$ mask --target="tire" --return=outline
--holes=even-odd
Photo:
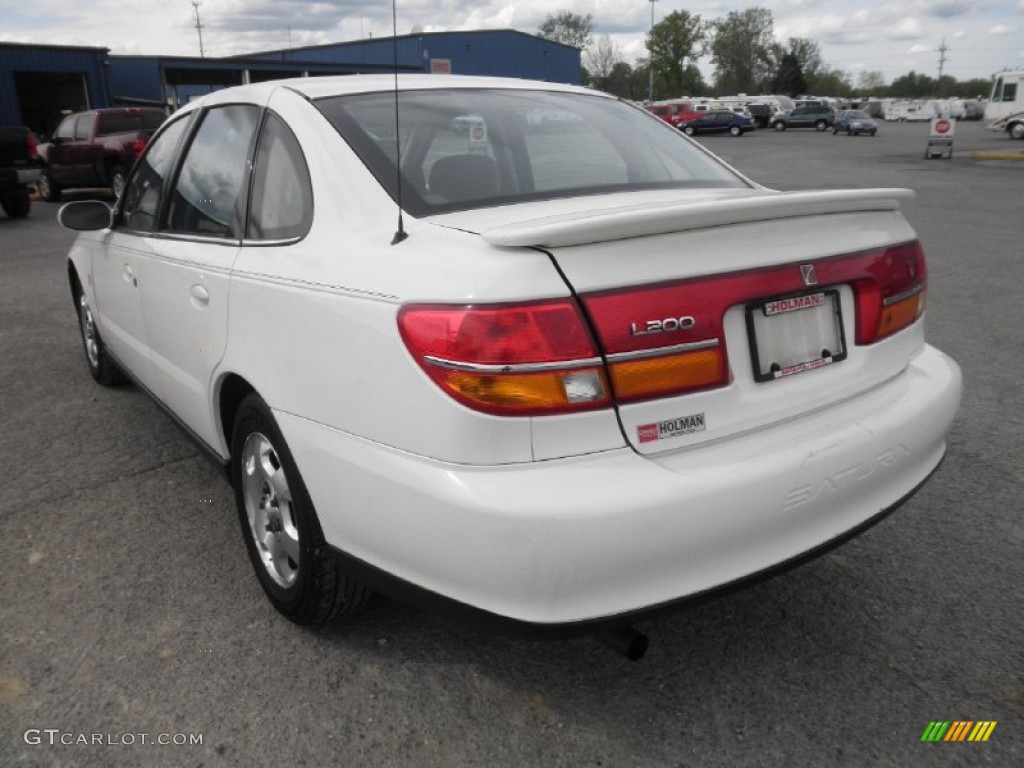
[[[1010,137],[1014,139],[1024,139],[1024,123],[1014,123],[1008,130]]]
[[[827,122],[823,120],[820,120],[815,123],[815,127],[818,132],[826,130],[828,126]]]
[[[58,202],[61,198],[61,187],[53,181],[50,172],[47,168],[43,168],[37,186],[39,193],[43,200],[50,202]]]
[[[107,351],[96,326],[84,292],[78,289],[76,300],[79,317],[79,327],[88,368],[94,380],[101,385],[107,387],[113,387],[124,383],[127,379],[111,358]]]
[[[293,458],[269,408],[257,394],[249,394],[240,405],[234,423],[231,444],[231,471],[240,525],[253,568],[269,600],[282,615],[299,625],[320,626],[336,620],[351,619],[363,609],[373,593],[342,573],[338,560],[326,543],[312,502]]]
[[[31,208],[31,199],[28,191],[22,191],[6,194],[0,197],[0,206],[7,215],[13,219],[24,218],[28,216]]]
[[[871,131],[870,134],[871,137],[875,137],[877,132],[877,129]]]
[[[784,122],[778,120],[773,126],[775,130],[781,132],[786,130],[786,126]]]
[[[126,180],[126,172],[123,166],[118,165],[113,168],[110,173],[110,182],[115,198],[120,198],[125,186]]]
[[[730,135],[734,137],[738,137],[742,135],[742,131],[740,127],[735,125],[730,127],[729,131]]]
[[[687,125],[683,127],[683,132],[688,136],[693,136],[695,133],[694,127]]]

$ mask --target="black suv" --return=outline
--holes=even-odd
[[[779,113],[772,117],[769,125],[779,131],[783,131],[789,128],[808,128],[812,127],[819,131],[825,131],[831,126],[835,118],[835,113],[831,108],[824,106],[801,106],[785,112]]]

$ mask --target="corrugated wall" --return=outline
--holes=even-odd
[[[144,99],[163,104],[164,97],[160,75],[160,57],[136,56],[114,56],[110,58],[109,77],[110,96],[114,101],[119,98]]]
[[[580,52],[576,49],[512,30],[437,33],[398,37],[398,61],[401,66],[420,66],[425,72],[430,71],[430,60],[449,60],[454,74],[516,77],[574,84],[580,84],[581,65]],[[330,45],[251,54],[246,58],[257,58],[345,63],[361,63],[380,66],[392,64],[393,44],[391,37]]]
[[[14,72],[78,73],[84,77],[90,108],[109,107],[109,96],[106,86],[104,64],[107,50],[98,48],[70,48],[0,43],[0,125],[22,125],[24,121],[18,101],[14,78]]]

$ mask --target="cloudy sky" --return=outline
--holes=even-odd
[[[945,72],[961,79],[984,77],[1007,67],[1024,68],[1024,0],[766,0],[760,3],[726,2],[719,0],[659,0],[653,4],[656,21],[674,10],[684,9],[710,19],[752,6],[771,8],[777,37],[782,40],[794,35],[817,40],[829,64],[855,75],[866,70],[880,71],[889,80],[912,69],[935,76],[943,37],[949,47]],[[0,41],[106,46],[116,53],[195,55],[199,48],[190,0],[0,0]],[[391,28],[391,7],[387,2],[359,0],[201,0],[204,47],[216,56],[389,35]],[[643,37],[650,25],[652,4],[646,0],[398,0],[398,28],[400,35],[419,27],[426,31],[509,28],[533,33],[551,10],[568,9],[594,17],[597,34],[609,34],[628,62],[645,55]]]

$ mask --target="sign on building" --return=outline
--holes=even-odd
[[[451,59],[430,59],[430,72],[433,74],[452,74],[452,64]]]

